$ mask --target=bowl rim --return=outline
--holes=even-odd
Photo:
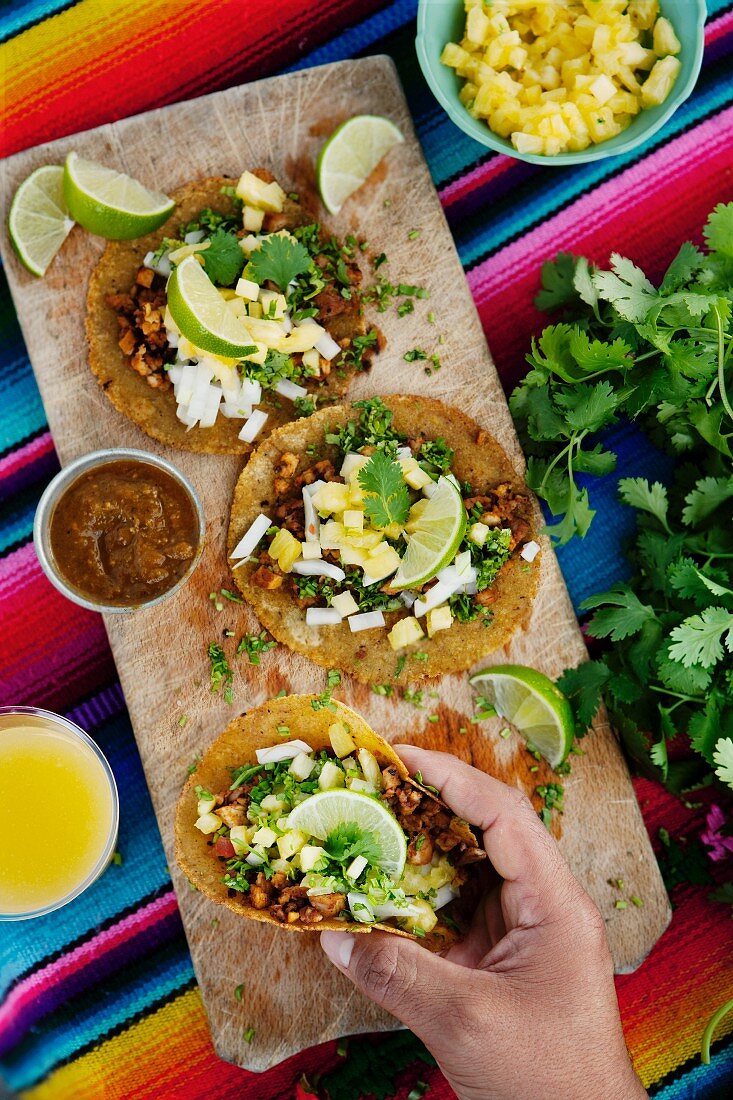
[[[187,583],[200,562],[204,548],[206,529],[205,513],[199,494],[190,480],[170,461],[157,454],[136,448],[119,447],[93,451],[81,456],[62,468],[46,487],[38,503],[34,517],[33,538],[37,558],[46,577],[61,594],[81,607],[104,614],[128,614],[156,606],[174,595]],[[169,474],[186,492],[194,507],[198,522],[198,541],[195,554],[186,571],[171,588],[149,600],[129,605],[114,605],[90,599],[65,581],[56,568],[50,548],[50,523],[54,508],[65,491],[83,472],[120,460],[137,461],[155,466]]]
[[[427,21],[431,0],[418,0],[417,29],[415,44],[419,65],[431,92],[438,101],[452,122],[476,143],[512,158],[528,163],[550,167],[576,165],[625,154],[649,139],[664,126],[680,106],[689,98],[698,80],[704,51],[704,27],[707,17],[706,0],[693,0],[696,6],[696,38],[691,71],[685,83],[672,91],[678,93],[656,119],[634,136],[613,146],[614,138],[583,150],[568,152],[551,156],[530,153],[522,154],[489,128],[488,123],[484,125],[485,134],[478,135],[470,124],[475,121],[464,108],[465,119],[461,117],[452,99],[444,94],[437,81],[435,65],[441,63],[428,52],[426,41]],[[456,5],[463,0],[452,0]]]
[[[22,921],[44,916],[64,907],[83,893],[101,876],[111,862],[118,839],[120,814],[120,804],[119,793],[114,774],[106,756],[97,743],[76,723],[67,717],[43,708],[17,705],[0,706],[0,717],[16,715],[42,718],[54,725],[63,727],[67,733],[90,748],[101,767],[109,786],[112,802],[112,812],[109,833],[104,847],[94,866],[83,880],[57,901],[33,910],[10,914],[0,913],[0,923]]]

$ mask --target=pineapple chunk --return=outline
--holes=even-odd
[[[320,531],[320,545],[324,550],[335,549],[340,549],[344,544],[346,537],[346,533],[344,525],[340,521],[331,520],[321,524]]]
[[[284,573],[291,572],[294,562],[301,556],[302,549],[300,541],[288,530],[281,528],[272,541],[268,550],[269,555],[276,561]]]
[[[678,59],[671,55],[657,61],[647,79],[642,86],[641,93],[641,102],[643,107],[657,106],[665,101],[673,87],[681,68],[681,64]]]
[[[341,561],[343,565],[354,565],[365,569],[369,559],[368,555],[368,551],[359,547],[350,545],[342,545],[340,551]]]
[[[230,828],[229,837],[237,855],[243,855],[250,845],[254,834],[256,830],[252,826],[234,826]]]
[[[653,32],[653,46],[654,52],[659,56],[679,54],[681,50],[681,44],[670,21],[664,17],[660,17],[654,25]]]
[[[362,533],[364,528],[364,512],[360,510],[346,509],[343,514],[343,523],[348,532]]]
[[[310,845],[306,844],[301,849],[299,855],[300,871],[307,872],[312,871],[325,855],[325,849],[317,845]]]
[[[262,229],[265,213],[264,209],[258,209],[252,206],[246,205],[243,208],[243,228],[249,233],[259,233]]]
[[[312,497],[313,503],[318,512],[323,514],[342,512],[350,506],[350,494],[349,487],[336,481],[322,486]]]
[[[351,753],[356,751],[356,745],[345,722],[334,722],[329,728],[328,732],[331,745],[334,752],[339,758],[346,757]]]
[[[301,850],[306,845],[308,838],[305,834],[297,830],[293,830],[280,837],[276,841],[278,850],[282,859],[288,859]]]
[[[315,766],[315,761],[312,757],[305,753],[299,753],[291,762],[288,771],[297,779],[301,781],[305,780],[309,777]]]
[[[476,6],[470,8],[467,14],[466,27],[466,37],[471,44],[478,45],[482,45],[489,31],[489,19],[480,7]]]
[[[323,766],[318,779],[318,785],[320,790],[329,790],[339,788],[345,786],[345,777],[343,771],[333,762],[327,761]]]
[[[263,316],[268,319],[281,320],[285,315],[287,303],[284,295],[272,290],[263,289],[259,291],[259,300],[263,309]]]
[[[260,804],[262,808],[267,814],[281,813],[290,809],[288,802],[284,799],[275,794],[269,794],[263,798]]]
[[[411,900],[411,905],[419,910],[419,914],[412,915],[404,921],[409,931],[418,927],[424,935],[431,932],[437,923],[438,918],[436,913],[427,901],[419,900]]]
[[[253,302],[256,301],[260,292],[260,288],[258,284],[251,280],[240,278],[237,283],[235,289],[235,294],[241,298],[246,299]]]
[[[319,377],[321,373],[320,355],[316,349],[312,348],[302,353],[302,364],[306,374],[310,377]]]
[[[301,553],[304,561],[313,560],[318,560],[322,558],[321,545],[316,542],[306,542],[301,544]]]
[[[252,252],[260,248],[262,241],[252,234],[248,234],[247,236],[239,240],[239,246],[247,256],[250,256]]]
[[[359,611],[359,606],[353,596],[350,592],[342,592],[332,598],[331,605],[345,618]]]
[[[277,835],[274,830],[269,827],[265,826],[258,829],[253,835],[252,840],[252,845],[259,845],[265,849],[267,849],[274,845],[277,839]]]
[[[406,647],[420,640],[425,637],[424,633],[420,624],[415,616],[409,616],[398,620],[389,632],[387,636],[391,648],[396,651]]]
[[[267,212],[277,213],[282,212],[285,197],[285,193],[276,182],[266,184],[251,172],[245,171],[240,178],[236,190],[237,196],[242,199],[245,204]]]
[[[511,136],[511,142],[517,151],[524,154],[529,153],[542,154],[544,149],[544,144],[541,136],[518,132],[514,132]]]
[[[369,584],[383,579],[392,574],[399,568],[401,559],[395,550],[387,544],[383,544],[383,549],[376,548],[379,552],[371,551],[364,567],[364,583]]]
[[[222,819],[213,813],[207,813],[198,817],[195,823],[195,827],[205,835],[209,835],[222,826]]]
[[[209,797],[203,797],[198,799],[197,806],[197,814],[199,818],[211,812],[216,804],[216,798],[212,795]]]
[[[431,639],[438,631],[449,629],[453,623],[453,618],[450,607],[447,604],[428,611],[426,618],[428,635]]]
[[[599,105],[603,106],[613,97],[617,89],[613,82],[606,74],[602,74],[594,79],[589,86],[589,88]]]
[[[368,750],[364,748],[360,748],[357,753],[359,764],[366,780],[376,791],[381,790],[382,784],[382,776],[379,764],[374,755]]]
[[[659,5],[658,0],[630,0],[628,7],[628,14],[635,26],[641,30],[648,30],[652,28],[659,13]]]
[[[468,539],[479,546],[483,546],[489,533],[490,529],[486,524],[479,522],[475,522],[470,526],[468,533]]]

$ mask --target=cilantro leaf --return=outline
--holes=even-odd
[[[559,252],[553,261],[546,261],[541,267],[541,279],[542,289],[535,298],[535,304],[541,311],[550,312],[575,300],[577,293],[574,283],[574,279],[576,259],[572,253]]]
[[[733,652],[733,613],[722,607],[709,607],[699,615],[690,616],[672,630],[670,636],[673,642],[669,650],[671,659],[678,661],[687,667],[698,664],[708,668],[718,663],[724,656],[722,634],[725,633],[725,645],[729,652]]]
[[[583,601],[580,606],[584,609],[597,608],[605,604],[610,606],[597,611],[590,621],[589,628],[592,635],[599,638],[609,637],[614,641],[619,641],[639,632],[647,621],[657,619],[653,607],[643,604],[627,584],[617,584],[604,593],[592,596]]]
[[[695,526],[714,512],[720,505],[733,498],[733,476],[726,478],[709,476],[697,481],[694,489],[689,492],[685,498],[686,506],[683,511],[682,516],[683,522],[690,526]]]
[[[665,646],[657,655],[656,661],[657,673],[661,684],[674,692],[692,696],[697,695],[702,696],[707,689],[711,681],[711,672],[699,665],[691,665],[688,669],[678,661],[673,661],[669,656],[669,647]]]
[[[289,283],[309,270],[312,262],[308,250],[299,242],[287,236],[271,235],[261,242],[260,247],[252,252],[248,265],[248,272],[253,280],[261,285],[268,281],[273,282],[283,293],[287,288]]]
[[[639,323],[645,320],[650,309],[657,299],[657,291],[641,270],[629,260],[613,252],[610,258],[612,271],[596,271],[593,276],[593,282],[601,298],[613,305],[621,317],[633,323]]]
[[[244,266],[245,258],[235,236],[223,229],[217,228],[210,238],[208,248],[201,252],[206,272],[209,277],[216,285],[227,287],[232,285],[242,272]]]
[[[328,856],[335,861],[344,864],[349,862],[358,856],[364,856],[370,864],[377,864],[382,854],[381,847],[374,833],[362,830],[357,824],[352,822],[343,824],[330,831],[324,842],[324,848]]]
[[[733,789],[733,739],[727,737],[718,739],[713,756],[713,760],[716,765],[715,772],[716,776]]]
[[[729,258],[733,258],[733,201],[726,204],[720,202],[711,213],[705,226],[703,232],[708,248]]]
[[[688,729],[692,746],[709,764],[714,765],[714,751],[721,732],[722,699],[717,692],[713,692],[705,702],[704,708],[693,715],[689,722]]]
[[[399,462],[391,459],[382,451],[376,451],[358,473],[359,484],[366,494],[364,501],[364,511],[371,523],[378,528],[384,528],[394,522],[402,524],[407,520],[410,507],[409,493]]]
[[[587,661],[575,668],[567,669],[557,681],[558,688],[568,697],[574,710],[579,728],[586,729],[590,727],[602,700],[602,694],[608,683],[612,673],[602,661]]]
[[[624,503],[636,508],[654,515],[665,530],[671,534],[667,519],[668,505],[667,489],[660,482],[654,482],[651,487],[647,479],[640,477],[634,478],[624,478],[619,481],[619,494]]]
[[[614,413],[619,400],[618,395],[614,393],[612,384],[607,380],[591,386],[584,384],[576,384],[572,390],[566,388],[557,394],[556,401],[565,411],[565,420],[569,427],[575,431],[594,432],[611,423],[615,418]]]
[[[681,246],[677,254],[667,269],[660,287],[660,293],[674,292],[682,288],[685,284],[690,282],[704,264],[705,257],[696,246],[686,240]]]
[[[597,318],[599,317],[598,308],[598,294],[593,281],[593,274],[594,270],[588,262],[585,257],[577,257],[575,271],[573,281],[574,285],[581,300],[592,308]]]

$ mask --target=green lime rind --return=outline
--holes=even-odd
[[[74,225],[74,221],[70,218],[63,190],[64,167],[56,165],[45,165],[38,168],[20,184],[13,198],[8,217],[8,230],[11,241],[21,263],[36,277],[42,277]]]
[[[372,115],[360,115],[347,120],[337,128],[322,147],[316,162],[316,181],[323,204],[331,214],[337,214],[350,196],[367,180],[378,164],[393,146],[404,141],[404,137],[395,123],[384,117]]]
[[[90,232],[109,240],[126,240],[138,238],[156,230],[167,220],[175,206],[175,202],[163,193],[149,190],[132,177],[86,160],[71,152],[66,158],[63,183],[65,200],[72,218]]]
[[[394,881],[399,881],[403,873],[407,856],[407,841],[403,830],[391,812],[376,797],[342,788],[315,793],[296,806],[288,816],[288,828],[302,832],[321,841],[325,839],[331,831],[345,824],[354,824],[361,830],[375,835],[381,850],[381,855],[378,864]]]
[[[245,328],[231,312],[216,288],[194,256],[189,256],[173,270],[167,285],[167,303],[172,319],[186,338],[203,351],[229,358],[239,358],[252,348],[254,342]]]
[[[466,532],[467,518],[465,507],[459,490],[450,479],[440,476],[436,493],[430,498],[424,511],[416,523],[400,565],[390,584],[390,588],[397,590],[417,588],[434,577],[454,559]]]

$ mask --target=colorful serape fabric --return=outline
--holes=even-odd
[[[694,95],[647,145],[626,155],[571,169],[535,167],[485,151],[457,130],[438,107],[421,77],[414,52],[415,0],[6,0],[0,6],[3,155],[130,114],[275,73],[369,53],[390,53],[397,63],[430,168],[456,241],[497,366],[508,390],[523,370],[529,337],[543,322],[532,306],[541,261],[567,248],[605,262],[612,247],[628,255],[656,276],[686,237],[699,241],[701,225],[716,202],[733,198],[733,7],[725,0],[710,0],[703,71]],[[401,1100],[422,1080],[434,1098],[452,1095],[436,1068],[419,1059],[420,1047],[408,1035],[352,1040],[345,1059],[334,1042],[304,1053],[258,1077],[216,1059],[132,733],[101,620],[63,600],[40,574],[31,543],[32,517],[40,492],[59,466],[5,282],[0,288],[0,509],[0,703],[43,705],[67,713],[89,731],[110,758],[120,789],[123,810],[119,846],[121,858],[86,895],[46,919],[4,926],[0,944],[0,1066],[9,1086],[34,1100],[235,1096],[266,1100],[307,1095],[307,1081],[325,1073],[343,1093],[345,1064],[377,1059]],[[730,908],[708,900],[709,889],[682,883],[673,890],[674,921],[641,969],[617,981],[626,1038],[637,1069],[653,1096],[673,1100],[733,1096],[733,1018],[721,1023],[707,1068],[698,1058],[700,1034],[712,1010],[733,994]],[[617,475],[591,489],[597,516],[588,537],[563,549],[559,558],[575,604],[624,575],[622,547],[633,517],[616,499],[616,477],[641,472],[664,479],[669,461],[629,426],[616,429],[612,443],[621,455]],[[655,847],[660,827],[696,846],[710,798],[698,809],[686,807],[649,780],[635,786]],[[246,990],[242,1002],[243,1027],[258,1025],[246,1017]]]

